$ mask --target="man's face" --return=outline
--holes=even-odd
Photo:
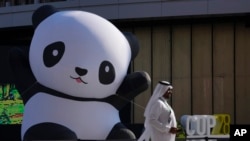
[[[171,97],[172,93],[172,89],[168,89],[163,96],[164,98],[169,99]]]

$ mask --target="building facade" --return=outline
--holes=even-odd
[[[231,123],[240,124],[250,124],[250,110],[247,105],[250,100],[250,24],[250,0],[140,0],[76,0],[54,1],[45,0],[23,1],[10,0],[6,2],[1,1],[0,8],[0,43],[1,61],[7,57],[5,52],[12,47],[17,46],[21,46],[28,49],[33,33],[33,28],[31,25],[31,16],[34,10],[40,6],[46,4],[50,4],[61,10],[82,10],[95,13],[109,20],[122,31],[126,31],[133,32],[138,38],[140,45],[140,51],[135,61],[131,63],[131,71],[145,70],[150,74],[152,82],[150,88],[145,92],[136,97],[133,102],[122,111],[122,118],[127,122],[140,124],[144,122],[143,112],[149,98],[156,84],[160,80],[168,80],[173,84],[174,92],[170,102],[174,109],[178,120],[184,115],[217,114],[229,114],[231,118]],[[8,69],[8,64],[6,69],[1,70],[0,81],[4,83],[12,81],[12,77]],[[6,62],[2,61],[0,66],[6,66]]]

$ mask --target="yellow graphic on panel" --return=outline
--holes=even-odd
[[[223,134],[225,135],[230,133],[230,121],[231,123],[230,115],[226,114],[214,114],[216,120],[216,124],[215,126],[212,130],[212,135],[219,135]]]

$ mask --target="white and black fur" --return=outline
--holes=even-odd
[[[127,74],[129,64],[136,56],[139,50],[138,42],[133,34],[129,33],[120,34],[119,30],[114,26],[104,19],[88,12],[78,11],[58,11],[53,7],[49,5],[44,5],[37,9],[34,13],[32,18],[35,29],[34,35],[28,53],[20,48],[13,49],[10,53],[10,61],[16,80],[17,87],[21,93],[25,106],[22,128],[22,140],[84,140],[135,139],[135,135],[121,123],[119,115],[119,110],[135,97],[149,87],[150,79],[146,72],[135,72]],[[85,15],[86,21],[80,19],[82,14]],[[93,24],[96,24],[97,28],[93,28]],[[92,15],[95,18],[91,19]]]

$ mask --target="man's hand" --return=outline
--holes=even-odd
[[[175,134],[179,132],[180,130],[180,129],[175,127],[171,127],[169,131],[169,133]]]

